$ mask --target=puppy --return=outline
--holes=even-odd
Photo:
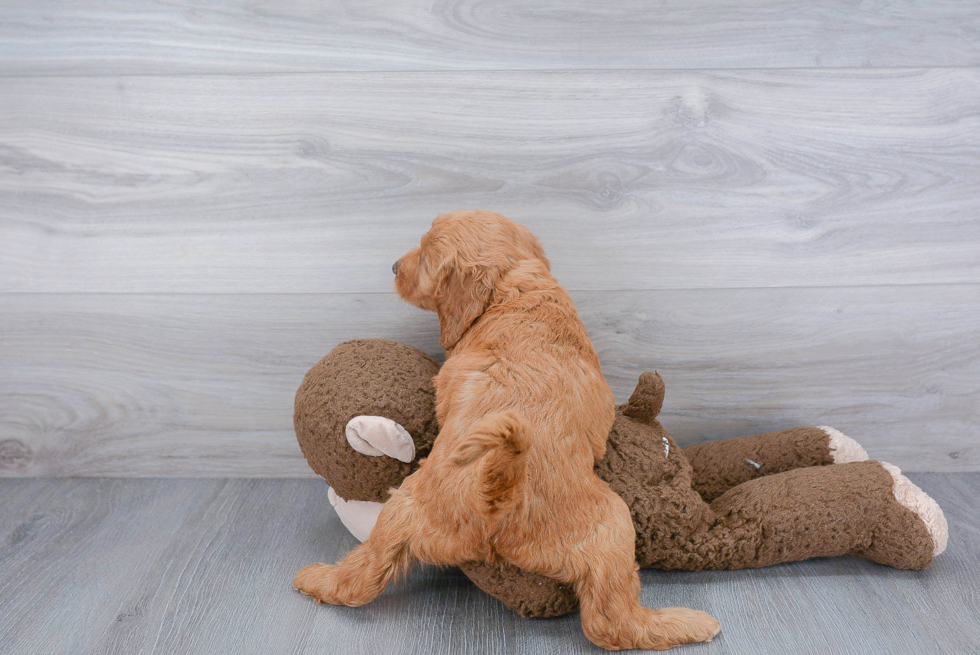
[[[573,585],[580,602],[582,629],[592,642],[608,649],[663,649],[689,642],[709,640],[720,631],[719,623],[707,613],[683,608],[647,609],[639,603],[640,584],[634,550],[635,536],[627,504],[593,473],[594,461],[602,458],[614,415],[614,401],[593,347],[566,291],[556,282],[540,243],[527,229],[498,214],[484,211],[457,211],[437,217],[419,245],[394,263],[396,291],[408,302],[438,314],[446,362],[435,379],[439,432],[428,459],[390,495],[369,538],[336,566],[319,563],[298,571],[293,586],[321,602],[352,606],[367,604],[414,561],[440,565],[502,561]]]

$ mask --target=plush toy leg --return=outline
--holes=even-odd
[[[700,569],[753,568],[810,558],[855,554],[898,568],[921,569],[930,565],[934,556],[945,546],[945,519],[935,502],[900,474],[889,472],[887,464],[867,461],[828,466],[803,468],[749,481],[730,490],[710,505],[713,520],[706,522],[660,564],[667,568]]]
[[[711,502],[733,487],[753,479],[799,468],[868,460],[867,454],[857,442],[831,427],[801,427],[786,430],[711,442],[689,446],[683,450],[693,468],[692,485],[707,502]]]

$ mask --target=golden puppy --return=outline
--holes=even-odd
[[[719,623],[707,613],[682,608],[648,609],[639,604],[640,585],[634,551],[635,536],[627,504],[593,473],[594,460],[602,458],[614,415],[614,401],[592,345],[568,295],[550,273],[550,265],[537,239],[525,228],[491,211],[458,211],[438,217],[420,244],[395,263],[396,289],[405,300],[438,314],[447,359],[435,381],[440,432],[427,459],[390,495],[369,538],[336,566],[317,564],[298,571],[293,586],[320,601],[357,607],[376,598],[392,578],[405,571],[414,560],[440,565],[456,565],[469,561],[505,561],[573,585],[580,600],[583,631],[592,642],[609,649],[666,648],[683,643],[709,640],[719,632]]]

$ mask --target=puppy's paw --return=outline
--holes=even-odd
[[[721,630],[720,622],[707,612],[680,607],[667,607],[652,612],[652,619],[648,624],[646,632],[638,647],[659,650],[663,650],[686,643],[711,641]]]
[[[293,583],[294,589],[313,598],[319,603],[344,604],[337,596],[333,573],[338,566],[321,563],[307,566],[299,570],[294,577]]]

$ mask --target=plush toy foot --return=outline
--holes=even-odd
[[[892,493],[899,503],[913,512],[920,518],[925,525],[933,542],[933,557],[937,556],[946,550],[948,539],[948,525],[943,512],[937,502],[904,476],[899,468],[888,463],[881,462],[882,466],[887,470],[894,480]]]
[[[854,552],[873,561],[897,568],[917,570],[929,567],[935,556],[943,552],[947,544],[948,528],[943,512],[935,501],[905,477],[897,467],[884,462],[868,462],[881,468],[876,476],[887,489],[884,505],[874,512],[875,525],[869,535],[870,542]],[[846,466],[858,466],[862,464],[852,464]],[[887,473],[887,477],[881,475]]]
[[[858,442],[842,433],[834,428],[827,426],[817,426],[827,434],[829,441],[830,456],[835,464],[863,461],[869,460],[869,456],[865,450]]]

